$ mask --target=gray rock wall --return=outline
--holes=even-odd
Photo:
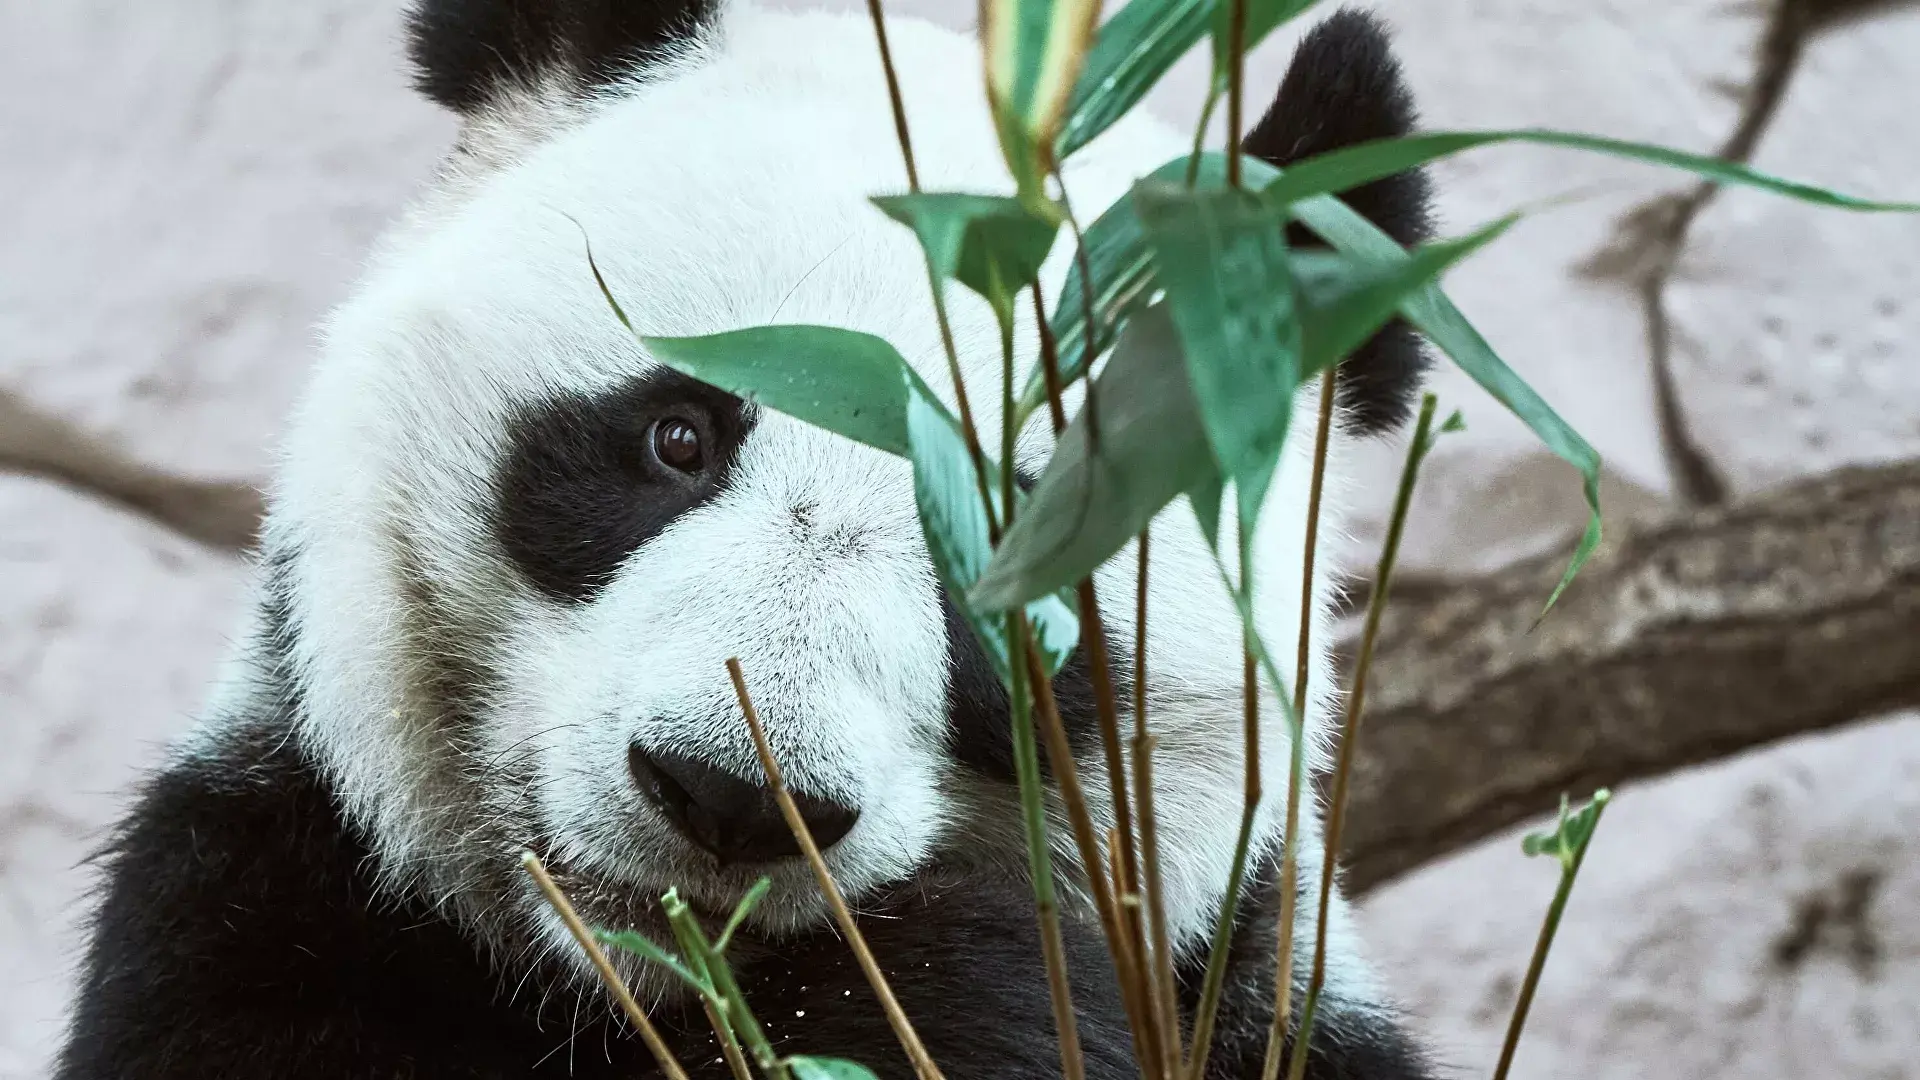
[[[8,240],[0,252],[0,387],[106,435],[140,461],[188,476],[256,479],[307,359],[311,324],[340,294],[373,235],[449,143],[451,122],[409,94],[397,60],[397,0],[178,0],[159,6],[88,0],[0,0],[0,191]],[[1450,291],[1516,365],[1607,457],[1609,515],[1652,510],[1716,486],[1736,493],[1847,463],[1914,455],[1920,434],[1920,220],[1842,215],[1739,191],[1710,198],[1683,224],[1656,211],[1691,187],[1671,174],[1557,150],[1485,150],[1442,166],[1443,218],[1455,230],[1570,192],[1582,197],[1536,216],[1453,276]],[[1904,1077],[1920,1055],[1920,718],[1895,717],[1625,790],[1610,812],[1562,931],[1516,1077]],[[0,1080],[43,1076],[64,1007],[86,872],[75,864],[123,803],[126,787],[195,710],[236,614],[244,567],[139,516],[39,478],[0,479]],[[1904,4],[1795,0],[1795,15],[1855,10],[1858,19],[1783,37],[1770,0],[1739,5],[1665,0],[1379,0],[1402,31],[1401,48],[1432,127],[1550,124],[1713,152],[1746,126],[1760,167],[1882,198],[1920,194],[1920,8]],[[1371,898],[1364,911],[1382,965],[1464,1076],[1488,1071],[1553,875],[1504,836],[1423,870]],[[1573,479],[1469,383],[1443,372],[1436,388],[1471,424],[1431,459],[1409,542],[1409,565],[1455,571],[1493,568],[1578,526]],[[1186,123],[1205,75],[1197,55],[1171,76],[1153,106]],[[1291,33],[1251,59],[1250,85],[1270,88],[1285,64]],[[1669,358],[1681,424],[1662,424],[1653,358]],[[1369,520],[1376,531],[1400,448],[1382,445],[1368,460],[1383,493]],[[890,5],[959,23],[974,7],[957,0]]]

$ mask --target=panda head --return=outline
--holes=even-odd
[[[634,324],[650,335],[694,335],[774,322],[831,324],[884,336],[938,387],[951,390],[917,243],[867,201],[906,185],[870,24],[851,13],[782,14],[692,0],[424,0],[410,25],[420,88],[462,116],[461,138],[434,186],[384,242],[353,294],[326,324],[322,353],[284,448],[263,545],[299,696],[298,739],[324,770],[392,887],[419,891],[505,950],[564,941],[516,863],[523,846],[541,852],[591,922],[657,928],[657,897],[674,886],[700,910],[724,911],[762,874],[774,882],[754,925],[772,935],[823,919],[818,891],[773,808],[724,663],[739,657],[770,742],[846,893],[855,898],[936,865],[1018,876],[1024,863],[1004,694],[938,584],[918,526],[908,464],[695,382],[656,363],[612,315],[588,268],[585,241]],[[1154,525],[1148,677],[1168,899],[1177,940],[1197,941],[1218,909],[1239,816],[1241,662],[1237,621],[1190,514],[1178,503]],[[1312,37],[1251,143],[1280,158],[1405,128],[1406,99],[1372,22],[1343,14]],[[1008,192],[972,37],[895,18],[890,36],[927,189]],[[1283,464],[1258,535],[1261,625],[1271,648],[1291,656],[1298,629],[1307,451],[1296,447]],[[1326,533],[1338,533],[1341,446],[1402,416],[1421,363],[1413,340],[1390,331],[1347,363]],[[1088,221],[1146,172],[1185,151],[1186,133],[1134,116],[1070,162],[1065,183]],[[986,305],[954,294],[953,329],[980,424],[997,431],[998,334]],[[1109,806],[1085,663],[1073,661],[1058,688],[1096,813]],[[1130,670],[1134,578],[1131,548],[1097,576],[1117,672]],[[1404,241],[1419,238],[1424,188],[1404,177],[1354,200]],[[1265,790],[1285,792],[1286,738],[1269,703]],[[1042,426],[1022,434],[1021,471],[1043,470],[1050,438]],[[1063,241],[1044,277],[1056,294],[1071,252]],[[1278,813],[1261,812],[1259,850],[1276,844]],[[1316,401],[1307,390],[1294,407],[1308,431]],[[1031,364],[1032,323],[1020,327],[1021,367]],[[1316,718],[1326,673],[1316,661]]]

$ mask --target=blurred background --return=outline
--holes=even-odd
[[[250,497],[311,356],[311,325],[343,293],[378,230],[428,176],[455,133],[451,119],[409,92],[400,57],[400,0],[0,0],[0,694],[0,1080],[42,1077],[59,1037],[90,871],[81,864],[139,775],[198,708],[239,613]],[[1920,218],[1845,214],[1744,191],[1698,192],[1686,177],[1591,156],[1525,147],[1478,151],[1436,169],[1448,232],[1573,192],[1451,275],[1449,291],[1507,358],[1602,452],[1609,525],[1690,520],[1846,466],[1891,467],[1920,455]],[[1920,1077],[1920,716],[1887,710],[1920,697],[1920,685],[1826,697],[1824,674],[1802,681],[1807,721],[1720,740],[1731,752],[1636,763],[1602,826],[1545,975],[1516,1077]],[[1556,126],[1747,158],[1760,168],[1870,197],[1920,199],[1920,4],[1813,0],[1373,0],[1392,22],[1428,127]],[[1459,1075],[1487,1075],[1556,874],[1504,828],[1367,892],[1362,915],[1387,980]],[[1410,528],[1407,579],[1465,590],[1576,532],[1582,517],[1576,478],[1472,385],[1443,371],[1435,388],[1470,424],[1431,458]],[[1150,106],[1183,127],[1198,113],[1204,48],[1163,84]],[[1249,62],[1249,97],[1266,102],[1299,30],[1269,40]],[[1400,448],[1373,453],[1362,550],[1378,532]],[[1852,603],[1910,603],[1920,567],[1903,563]],[[966,0],[894,0],[889,11],[970,26]],[[1875,643],[1920,657],[1920,636]],[[1821,634],[1791,621],[1755,633]]]

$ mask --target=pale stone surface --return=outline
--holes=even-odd
[[[377,0],[313,0],[294,4],[186,0],[130,5],[98,0],[0,2],[0,39],[8,44],[0,67],[0,126],[7,134],[0,203],[6,207],[6,249],[0,256],[0,375],[14,389],[125,442],[156,462],[196,472],[256,474],[305,368],[311,325],[344,291],[374,234],[427,173],[452,137],[452,123],[405,91],[394,4]]]
[[[1829,736],[1805,739],[1621,791],[1607,811],[1559,930],[1512,1077],[1617,1080],[1657,1076],[1700,1080],[1807,1077],[1889,1080],[1910,1076],[1920,1053],[1920,717],[1907,714]],[[1362,919],[1389,979],[1463,1075],[1488,1076],[1497,1057],[1513,999],[1557,878],[1557,865],[1521,856],[1518,839],[1527,830],[1516,831],[1417,872],[1369,900]]]
[[[1690,409],[1696,440],[1726,471],[1737,492],[1847,464],[1906,457],[1920,444],[1920,369],[1914,345],[1920,338],[1920,217],[1819,212],[1750,191],[1727,191],[1701,215],[1669,294],[1677,333],[1676,376]],[[1810,44],[1795,84],[1756,152],[1757,167],[1874,198],[1912,198],[1920,187],[1920,127],[1914,107],[1920,96],[1920,9],[1906,9],[1828,33]]]
[[[256,477],[308,357],[309,326],[344,289],[374,232],[427,173],[453,132],[449,120],[408,93],[397,60],[398,0],[184,0],[146,8],[95,0],[0,0],[0,32],[12,47],[0,73],[0,202],[12,209],[0,262],[0,379],[171,468]],[[1519,1063],[1518,1076],[1894,1077],[1920,1057],[1920,886],[1912,837],[1920,833],[1920,720],[1904,719],[1793,745],[1622,793],[1578,892]],[[0,482],[0,1080],[41,1077],[62,1010],[82,873],[74,864],[123,803],[131,779],[197,706],[236,612],[240,566],[75,495],[24,480]],[[1842,462],[1915,452],[1920,224],[1842,214],[1735,192],[1704,214],[1670,299],[1682,336],[1675,356],[1695,428],[1741,490]],[[1430,127],[1553,125],[1710,151],[1731,129],[1765,11],[1757,4],[1383,0]],[[1449,290],[1514,366],[1595,443],[1610,464],[1609,512],[1657,508],[1670,490],[1655,438],[1641,306],[1626,290],[1578,274],[1628,207],[1686,184],[1674,175],[1569,152],[1526,147],[1478,151],[1437,169],[1449,232],[1570,191],[1591,195],[1529,221],[1450,278]],[[1552,878],[1504,837],[1415,875],[1372,899],[1365,912],[1382,964],[1464,1071],[1484,1076]],[[1912,197],[1920,23],[1908,12],[1833,33],[1816,45],[1759,157],[1763,167],[1872,194]],[[1580,521],[1575,483],[1493,401],[1445,371],[1435,389],[1471,423],[1431,458],[1408,549],[1410,565],[1451,571],[1490,567],[1561,535]],[[1180,123],[1197,114],[1205,57],[1193,55],[1152,98],[1152,107]],[[1251,99],[1263,107],[1299,33],[1287,31],[1249,60]],[[1793,964],[1776,960],[1807,900],[1825,894],[1828,913]],[[955,0],[896,0],[888,8],[970,25],[976,5]],[[1401,448],[1383,443],[1370,456],[1378,519]],[[1858,920],[1841,910],[1849,874],[1880,870]]]
[[[0,475],[0,683],[5,752],[0,752],[0,1079],[40,1076],[41,1063],[56,1043],[77,946],[76,923],[89,873],[77,863],[99,843],[143,769],[198,709],[208,687],[208,677],[231,634],[242,577],[240,560],[209,552],[162,529],[51,485]]]

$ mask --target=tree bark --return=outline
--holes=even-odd
[[[0,389],[0,469],[45,477],[117,504],[211,547],[238,551],[252,544],[262,510],[262,500],[255,486],[241,482],[204,480],[175,476],[132,459],[110,443],[4,390]]]
[[[1345,838],[1348,889],[1356,894],[1555,806],[1560,796],[1647,777],[1920,702],[1920,462],[1847,470],[1637,529],[1603,549],[1538,628],[1528,631],[1566,562],[1564,550],[1446,589],[1422,588],[1388,604],[1368,695]]]

